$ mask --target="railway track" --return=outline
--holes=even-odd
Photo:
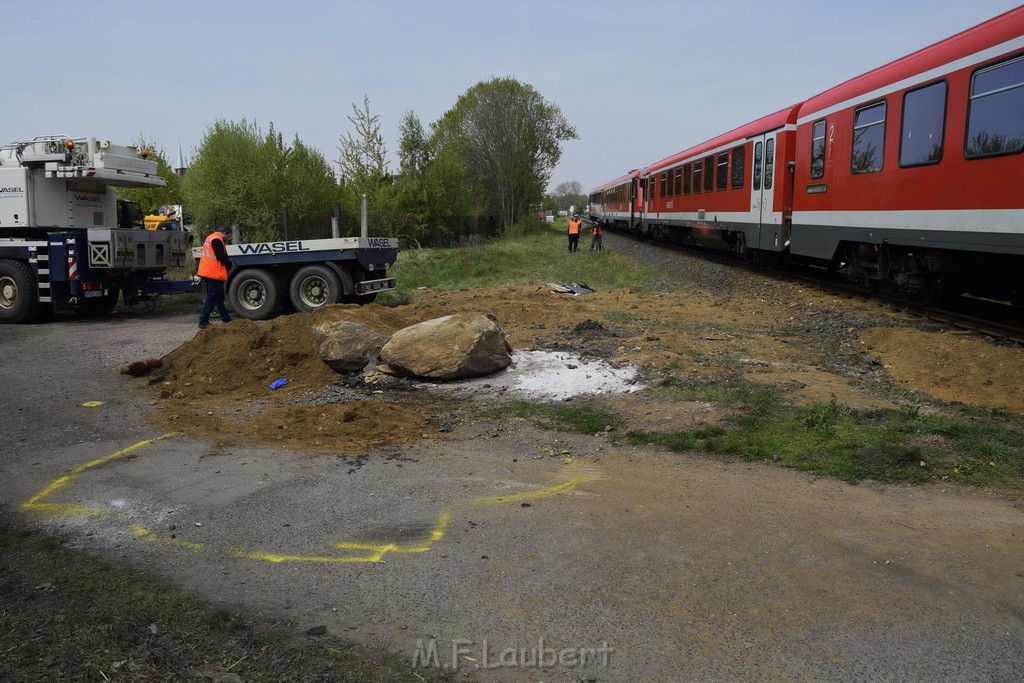
[[[1020,313],[1007,303],[961,296],[955,298],[944,306],[931,306],[918,304],[903,298],[880,293],[868,293],[841,280],[832,272],[805,267],[781,268],[766,268],[744,262],[734,257],[695,247],[657,242],[634,234],[616,231],[614,235],[642,244],[735,268],[740,268],[766,276],[795,282],[851,297],[884,302],[893,308],[914,315],[931,322],[961,331],[969,331],[1001,340],[1024,345],[1024,320],[1019,319]]]

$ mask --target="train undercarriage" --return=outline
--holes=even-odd
[[[779,251],[757,249],[748,244],[744,231],[699,224],[676,225],[650,222],[638,222],[631,227],[624,223],[610,227],[668,244],[701,248],[720,253],[730,253],[755,266],[773,268],[799,263],[840,274],[867,293],[880,293],[901,298],[919,305],[937,305],[963,295],[998,302],[1009,303],[1019,309],[1024,309],[1024,256],[945,249],[923,248],[888,243],[874,244],[858,242],[842,242],[831,262],[792,256],[784,240]],[[782,229],[781,234],[788,241],[788,230]]]

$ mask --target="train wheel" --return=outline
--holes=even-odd
[[[940,275],[931,275],[926,285],[919,289],[911,292],[911,298],[915,304],[924,306],[935,305],[943,300],[945,293],[945,278]]]
[[[338,303],[342,298],[342,293],[340,280],[330,268],[317,264],[301,268],[292,279],[289,289],[289,298],[296,310],[302,312],[311,312],[325,305]]]
[[[228,296],[232,307],[239,316],[252,320],[266,320],[273,316],[277,311],[280,305],[281,295],[281,287],[274,275],[259,269],[246,269],[234,275],[229,288]]]
[[[39,315],[41,305],[36,294],[36,283],[34,275],[29,267],[25,263],[10,259],[2,259],[0,263],[0,322],[7,323],[29,323]]]

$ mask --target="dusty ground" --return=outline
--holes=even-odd
[[[763,463],[622,445],[621,429],[681,429],[713,423],[730,409],[699,401],[673,401],[654,391],[575,398],[621,415],[624,428],[586,436],[535,428],[528,419],[481,416],[512,398],[498,387],[443,391],[335,377],[315,359],[309,327],[315,320],[348,317],[385,332],[428,318],[464,310],[495,312],[515,349],[570,350],[586,358],[639,366],[646,385],[712,385],[743,379],[772,385],[794,402],[838,400],[852,405],[939,404],[944,397],[1021,412],[1021,350],[941,329],[878,304],[832,296],[733,269],[675,260],[662,269],[673,287],[670,294],[608,293],[568,298],[538,286],[418,294],[413,304],[395,309],[343,307],[256,324],[241,321],[196,332],[194,316],[140,316],[0,329],[0,343],[15,358],[39,357],[31,367],[0,365],[1,404],[10,434],[0,468],[0,501],[89,549],[156,573],[198,597],[307,628],[324,625],[332,635],[383,645],[411,658],[418,643],[438,639],[442,666],[450,663],[453,642],[472,641],[462,669],[484,681],[875,680],[1015,680],[1024,664],[1024,514],[1019,500],[983,489],[942,484],[924,486],[852,485]],[[609,666],[561,667],[514,666],[476,671],[481,646],[534,648],[540,639],[555,647],[614,647]],[[167,370],[151,385],[115,374],[123,362],[166,354]],[[133,443],[160,437],[125,456],[113,456]],[[660,251],[636,255],[656,267]],[[282,377],[290,384],[273,392],[266,385]]]

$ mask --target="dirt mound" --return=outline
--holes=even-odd
[[[301,390],[318,390],[339,380],[339,375],[321,361],[312,328],[322,323],[343,320],[358,322],[387,335],[409,324],[407,317],[379,305],[366,306],[341,305],[327,307],[314,313],[298,313],[263,322],[237,320],[227,325],[215,325],[199,332],[196,337],[165,356],[163,362],[170,370],[165,380],[164,393],[179,399],[228,398],[251,397],[267,390],[268,385],[278,379],[287,378],[289,383],[277,391],[284,395]]]
[[[420,405],[356,383],[343,405],[309,405],[307,399],[344,379],[321,361],[311,328],[325,322],[345,320],[360,323],[385,335],[426,320],[456,313],[494,313],[516,351],[555,350],[647,369],[654,376],[708,387],[741,379],[767,386],[794,402],[838,400],[853,406],[874,407],[891,404],[891,397],[875,395],[874,389],[890,375],[898,384],[936,397],[1024,412],[1024,365],[1019,362],[1021,350],[994,346],[975,336],[920,331],[916,320],[875,303],[845,299],[817,291],[793,291],[783,283],[759,280],[742,291],[720,295],[694,290],[648,295],[631,292],[598,292],[585,296],[558,295],[539,285],[418,292],[411,304],[395,308],[342,305],[257,323],[241,320],[208,328],[165,357],[162,375],[154,386],[160,407],[153,418],[168,429],[192,433],[218,441],[242,438],[316,452],[358,452],[384,444],[440,435],[428,422],[432,415],[408,407]],[[703,408],[679,417],[687,422],[710,420]],[[290,382],[274,392],[267,385],[284,377]],[[657,399],[638,393],[640,404]],[[626,413],[646,414],[642,407]]]
[[[949,332],[933,333],[901,328],[869,329],[860,335],[860,341],[864,348],[878,357],[885,368],[901,386],[926,393],[948,401],[959,401],[1007,409],[1016,412],[1024,412],[1024,367],[1021,363],[1021,349],[995,346],[974,335]]]

